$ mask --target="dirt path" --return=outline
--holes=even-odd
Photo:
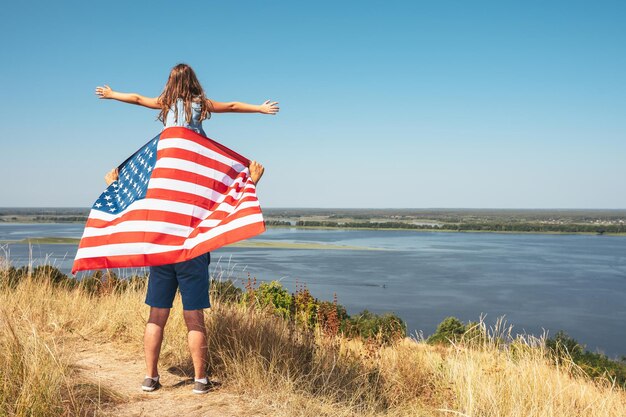
[[[124,352],[109,344],[101,345],[91,344],[87,346],[80,346],[75,350],[76,358],[75,364],[81,378],[94,383],[104,391],[111,390],[121,398],[116,405],[104,406],[102,411],[108,416],[153,416],[158,417],[177,416],[193,417],[216,416],[224,417],[235,416],[267,416],[272,414],[269,409],[260,410],[258,404],[253,404],[248,400],[232,393],[219,386],[208,393],[200,395],[192,393],[192,383],[191,379],[178,376],[167,371],[162,371],[161,376],[162,388],[151,393],[144,393],[140,388],[145,372],[142,352]]]

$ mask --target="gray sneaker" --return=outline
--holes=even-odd
[[[206,384],[200,381],[195,381],[194,384],[193,393],[198,394],[204,394],[209,392],[212,387],[212,383],[207,378],[207,382]]]
[[[155,380],[151,378],[145,378],[142,384],[142,390],[147,392],[151,392],[161,387],[159,380]]]

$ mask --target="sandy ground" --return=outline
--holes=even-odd
[[[268,416],[273,414],[269,408],[259,409],[259,404],[252,404],[250,400],[229,392],[215,380],[215,388],[207,394],[192,394],[192,379],[176,375],[168,371],[161,371],[161,388],[147,394],[140,389],[145,374],[145,370],[142,352],[124,352],[109,344],[101,345],[80,346],[75,351],[76,359],[74,363],[78,370],[80,379],[92,382],[102,389],[104,399],[106,391],[113,392],[118,399],[114,404],[102,404],[102,414],[106,416],[178,416],[192,417],[217,416],[223,417],[236,416]]]

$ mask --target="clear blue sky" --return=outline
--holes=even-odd
[[[626,208],[626,2],[620,1],[456,1],[255,2],[88,2],[4,2],[0,75],[0,206],[90,206],[104,187],[103,175],[162,129],[153,110],[95,98],[94,87],[106,83],[116,90],[158,96],[173,65],[185,61],[195,69],[209,97],[217,100],[259,103],[268,98],[281,101],[279,116],[219,114],[203,124],[209,136],[266,166],[266,174],[258,190],[263,207],[427,207]]]

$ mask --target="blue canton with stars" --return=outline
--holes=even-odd
[[[112,214],[116,214],[124,210],[136,200],[144,198],[146,193],[150,176],[156,162],[157,146],[160,135],[157,135],[118,167],[119,178],[107,187],[94,204],[92,209],[101,211]]]

